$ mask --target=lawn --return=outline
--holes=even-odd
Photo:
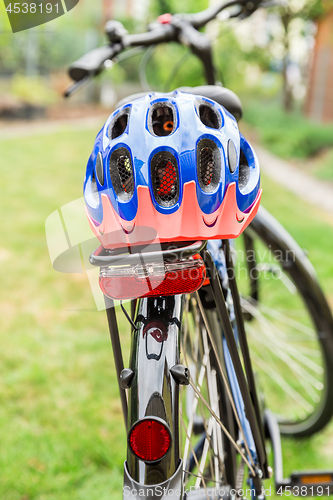
[[[122,466],[125,455],[125,435],[110,344],[104,311],[97,312],[87,278],[83,275],[60,274],[53,271],[49,259],[44,230],[46,218],[62,205],[82,196],[82,182],[86,164],[97,130],[77,127],[52,133],[0,141],[1,162],[3,230],[0,236],[1,286],[0,389],[0,500],[121,500]],[[333,297],[333,264],[332,260],[333,222],[327,215],[305,203],[265,178],[263,202],[307,250],[327,294]],[[333,425],[307,441],[284,440],[285,473],[295,469],[318,467],[333,468]],[[130,341],[126,322],[121,315],[121,335],[127,358]]]
[[[257,138],[263,145],[273,153],[282,158],[291,159],[297,163],[299,167],[308,169],[318,177],[327,180],[333,181],[333,124],[322,124],[308,120],[301,111],[297,110],[287,114],[282,108],[281,103],[272,99],[268,100],[264,98],[260,101],[256,98],[244,97],[244,121],[256,132]]]

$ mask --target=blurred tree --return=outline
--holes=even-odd
[[[102,17],[102,21],[103,25],[109,20],[114,18],[115,2],[115,0],[102,0],[102,12],[103,10]]]
[[[82,55],[86,51],[94,48],[103,42],[103,35],[100,30],[100,26],[102,11],[96,5],[89,2],[80,2],[78,6],[67,14],[46,24],[33,29],[13,34],[7,20],[4,5],[0,1],[0,75],[10,75],[16,72],[25,73],[28,66],[28,73],[32,71],[35,74],[45,75],[66,65]],[[38,58],[32,53],[38,51]]]
[[[324,6],[325,0],[290,0],[282,6],[274,10],[280,18],[283,29],[282,43],[283,47],[282,67],[283,87],[283,104],[284,108],[287,112],[291,112],[293,109],[293,96],[292,87],[288,79],[288,66],[290,59],[290,34],[292,22],[296,19],[299,18],[306,20],[311,20],[321,15],[324,11]]]
[[[332,83],[333,73],[333,67],[330,63],[333,59],[333,39],[332,35],[333,29],[333,0],[323,0],[325,12],[317,21],[317,29],[315,39],[315,45],[311,65],[308,83],[307,96],[305,106],[305,111],[310,118],[316,121],[322,122],[329,121],[333,121]]]

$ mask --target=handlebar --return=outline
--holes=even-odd
[[[209,7],[203,11],[196,13],[184,16],[190,23],[195,29],[199,29],[206,25],[210,21],[217,17],[217,16],[221,11],[230,7],[236,6],[246,2],[234,0],[227,3],[216,5]]]
[[[127,48],[131,47],[155,45],[160,43],[172,41],[175,37],[176,32],[174,26],[167,24],[162,24],[151,31],[140,34],[124,35],[121,43],[100,47],[89,52],[70,65],[68,73],[71,79],[77,82],[85,78],[95,76],[102,71],[105,61],[110,60],[115,57],[121,52]]]
[[[191,23],[194,28],[199,29],[215,18],[223,10],[235,6],[239,6],[240,8],[239,12],[235,15],[238,17],[243,18],[250,16],[254,11],[258,9],[263,0],[233,0],[226,3],[217,5],[210,7],[205,10],[195,14],[191,14]]]
[[[168,42],[172,41],[176,41],[176,32],[175,27],[171,24],[158,24],[156,23],[155,27],[150,31],[140,34],[135,34],[127,35],[123,38],[123,42],[124,48],[130,47],[141,46],[145,46],[156,45],[160,43]]]
[[[209,85],[214,83],[213,68],[211,53],[211,48],[204,34],[197,31],[218,15],[222,10],[238,5],[240,9],[236,17],[246,17],[255,11],[263,0],[232,0],[215,6],[194,14],[178,14],[171,16],[169,22],[156,22],[151,26],[151,30],[145,33],[137,34],[129,34],[124,30],[119,32],[119,27],[120,23],[112,21],[117,24],[116,29],[117,33],[113,40],[110,34],[110,44],[93,50],[83,56],[69,67],[69,75],[74,82],[74,86],[67,91],[66,96],[70,95],[82,83],[99,74],[104,68],[105,62],[114,58],[124,50],[130,47],[147,46],[157,45],[157,44],[174,41],[190,47],[193,53],[201,59],[205,67]]]
[[[114,58],[118,54],[117,48],[119,48],[115,45],[113,46],[103,46],[93,50],[89,52],[83,56],[70,66],[69,71],[69,75],[73,80],[77,82],[86,78],[90,76],[94,76],[100,72],[106,60]],[[120,43],[118,44],[120,51],[121,49]]]

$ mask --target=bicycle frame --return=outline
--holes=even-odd
[[[183,475],[179,447],[179,430],[178,413],[179,383],[172,374],[172,368],[179,363],[180,341],[184,296],[139,299],[131,314],[133,321],[130,366],[127,372],[123,369],[123,364],[118,331],[114,310],[107,309],[108,319],[119,383],[123,411],[128,433],[137,421],[149,415],[161,419],[168,424],[173,437],[170,451],[157,465],[144,463],[133,454],[128,445],[127,460],[124,465],[124,485],[126,491],[143,489],[148,498],[148,488],[154,488],[155,494],[161,487],[182,490]],[[227,309],[214,261],[208,252],[204,250],[203,255],[210,279],[209,292],[213,296],[223,330],[225,358],[229,360],[228,371],[234,399],[240,402],[238,409],[243,425],[247,430],[247,439],[254,443],[251,453],[261,472],[253,478],[256,494],[260,496],[262,485],[260,477],[268,478],[267,460],[264,442],[264,435],[244,327],[239,298],[235,281],[230,281],[232,290],[240,345],[246,372],[245,376],[239,355],[239,350]],[[208,84],[215,84],[215,71],[213,63],[211,43],[207,35],[201,34],[201,44],[197,44],[191,49],[202,62]],[[227,242],[223,242],[228,266],[232,266]],[[148,352],[148,342],[155,344],[158,354]],[[192,36],[198,30],[186,26],[188,36]],[[91,261],[95,265],[104,265],[93,255]],[[154,340],[154,329],[158,331],[158,335]],[[170,498],[182,499],[182,494]],[[124,393],[128,388],[128,399]],[[113,306],[111,300],[106,306]]]
[[[179,364],[179,357],[182,316],[185,296],[176,296],[153,298],[142,298],[137,301],[133,324],[130,366],[127,377],[123,365],[114,309],[108,309],[109,324],[120,388],[125,420],[127,412],[125,388],[129,389],[127,427],[128,432],[137,421],[149,415],[161,419],[169,425],[173,438],[170,452],[157,465],[146,464],[135,457],[128,446],[127,460],[124,466],[125,486],[136,485],[136,490],[141,486],[155,485],[155,488],[176,483],[180,488],[182,471],[178,437],[178,413],[179,381],[173,374],[172,368]],[[239,302],[235,307],[236,319],[247,377],[246,379],[241,363],[238,346],[230,320],[214,261],[209,252],[203,250],[203,254],[211,284],[205,287],[213,297],[218,312],[225,338],[224,347],[225,357],[229,358],[228,373],[235,400],[242,402],[237,408],[245,428],[247,422],[247,439],[256,445],[251,450],[261,472],[261,477],[268,478],[267,460],[264,443],[264,436],[253,378],[253,374],[242,320],[239,298],[235,293],[234,300]],[[260,494],[262,485],[260,478],[256,474],[254,481],[256,492]],[[224,242],[228,266],[232,266],[228,246],[228,242]],[[252,381],[250,389],[247,379]],[[149,350],[153,344],[153,351]]]
[[[132,303],[132,317],[135,321],[132,334],[131,369],[122,377],[122,359],[114,309],[107,309],[108,316],[113,316],[114,320],[109,322],[113,347],[119,345],[119,349],[114,347],[115,362],[120,384],[124,411],[128,412],[125,388],[129,388],[129,411],[128,430],[135,419],[145,415],[150,395],[158,395],[158,415],[160,419],[162,406],[167,410],[165,418],[174,425],[177,420],[176,411],[171,411],[171,406],[160,404],[164,399],[163,387],[171,385],[173,400],[177,409],[178,382],[171,376],[173,363],[179,363],[180,326],[182,318],[184,296],[176,296],[166,299],[140,299]],[[313,298],[312,303],[322,304],[321,311],[325,313],[331,324],[332,318],[321,290],[318,286],[315,275],[304,254],[284,229],[264,210],[260,210],[252,226],[247,229],[247,237],[251,239],[253,231],[274,248],[292,248],[295,258],[292,263],[296,276],[299,272],[301,276],[301,284]],[[145,492],[143,498],[149,498],[153,490],[158,498],[162,488],[178,490],[182,488],[182,463],[174,441],[172,455],[164,463],[155,479],[159,476],[160,482],[154,485],[146,481],[148,467],[128,453],[128,460],[124,467],[124,484],[126,495],[131,490]],[[228,371],[230,384],[236,388],[232,392],[237,397],[249,391],[252,406],[246,407],[246,416],[254,413],[249,420],[250,427],[258,426],[257,444],[264,446],[262,431],[261,418],[257,418],[258,407],[250,387],[248,374],[253,370],[246,367],[247,379],[244,373],[240,373],[240,384],[234,369],[240,361],[237,345],[233,332],[228,325],[229,318],[225,318],[227,335],[223,339],[227,345],[227,336],[237,362],[231,362],[232,369]],[[156,309],[158,304],[159,312],[164,315],[168,335],[162,344],[162,354],[147,360],[146,338],[143,334],[147,320],[147,311]],[[303,474],[294,475],[289,479],[282,479],[282,463],[278,425],[271,414],[266,412],[264,416],[273,445],[275,461],[276,476],[275,480],[277,487],[291,487],[299,481]],[[215,263],[207,251],[201,250],[212,278],[210,285],[200,289],[198,294],[203,305],[209,309],[216,304],[211,299],[214,295],[214,290],[220,302],[220,318],[224,317],[225,301],[219,281],[214,279],[217,275]],[[228,248],[228,243],[224,241],[224,250],[231,270],[230,255]],[[324,319],[318,310],[314,317],[320,327]],[[264,461],[262,472],[269,475],[266,461]],[[141,379],[132,377],[135,370],[139,370]],[[260,480],[256,486],[257,495],[260,491]],[[228,356],[229,349],[224,349],[224,357]],[[181,495],[170,497],[179,500]],[[243,355],[247,356],[243,346]],[[232,272],[230,275],[232,288]],[[155,369],[147,368],[147,364]],[[170,467],[171,462],[175,467]],[[238,299],[235,303],[237,308]]]
[[[114,307],[107,310],[116,368],[119,380],[123,410],[128,432],[137,420],[153,415],[169,424],[173,438],[171,451],[157,466],[146,464],[135,457],[128,448],[127,460],[124,465],[124,482],[125,492],[143,490],[148,499],[152,487],[157,496],[161,488],[182,490],[183,466],[180,455],[178,437],[178,412],[179,382],[172,374],[172,368],[179,363],[179,357],[182,316],[184,305],[184,296],[173,296],[156,298],[142,298],[133,303],[132,314],[133,324],[130,368],[124,370]],[[244,407],[238,405],[237,410],[248,441],[254,440],[254,458],[258,459],[258,466],[261,470],[264,478],[269,476],[260,411],[257,399],[237,288],[232,271],[233,267],[228,243],[226,240],[223,244],[230,287],[233,297],[237,329],[231,324],[214,260],[207,250],[201,249],[200,253],[204,258],[210,279],[210,285],[199,290],[198,294],[203,304],[206,302],[205,293],[213,297],[213,303],[218,311],[223,332],[224,356],[231,388],[235,400],[243,401]],[[267,213],[262,209],[255,220],[254,230],[274,247],[277,241],[279,247],[283,246],[286,236],[285,230],[268,218]],[[316,302],[324,300],[320,288],[305,283],[306,289],[316,295]],[[304,258],[296,249],[294,254],[298,256],[294,264],[297,269],[301,269]],[[241,364],[235,331],[237,332],[245,369],[244,374]],[[165,330],[155,338],[149,330],[160,328],[162,323]],[[261,480],[256,476],[255,488],[258,495],[261,490]],[[279,484],[290,485],[287,479],[282,482],[280,472],[277,478]],[[158,348],[150,352],[148,346],[148,340]],[[202,244],[192,244],[192,248],[202,248]],[[314,274],[310,273],[303,273],[305,278]],[[128,408],[125,392],[128,388]],[[181,496],[177,495],[171,498],[180,500]],[[112,306],[112,301],[107,301],[107,306]],[[249,236],[253,229],[248,228]],[[165,256],[172,255],[166,251]],[[277,471],[282,470],[279,464]],[[317,318],[320,323],[323,318]],[[326,307],[328,316],[330,311]]]
[[[188,464],[182,462],[179,443],[179,385],[191,383],[185,368],[180,365],[181,328],[185,296],[175,295],[166,297],[143,298],[133,301],[131,318],[125,313],[132,327],[131,350],[129,368],[124,368],[116,316],[112,300],[106,299],[107,314],[125,422],[129,436],[136,423],[150,417],[164,424],[172,437],[169,451],[158,462],[150,463],[139,459],[127,444],[127,459],[124,465],[124,497],[159,498],[168,491],[168,499],[183,500],[184,467]],[[270,477],[264,441],[264,431],[244,325],[243,314],[233,268],[228,241],[223,241],[226,269],[234,314],[231,319],[226,298],[227,292],[222,287],[213,254],[201,247],[196,249],[204,259],[210,282],[197,292],[197,299],[203,319],[209,326],[209,316],[205,308],[215,307],[219,322],[214,331],[215,339],[210,338],[212,349],[221,356],[228,377],[228,388],[223,387],[231,393],[235,402],[237,416],[244,440],[249,443],[247,455],[241,458],[252,461],[253,467],[249,464],[250,478],[257,498],[262,494],[262,480]],[[67,95],[87,80],[101,71],[105,61],[114,57],[126,47],[148,46],[159,43],[174,41],[185,44],[202,61],[207,84],[217,85],[211,43],[207,35],[197,31],[222,10],[221,5],[192,16],[175,16],[171,24],[162,22],[163,30],[157,24],[148,34],[130,35],[120,33],[114,25],[107,30],[111,46],[98,49],[87,58],[83,57],[70,70],[72,77],[76,82]],[[256,231],[265,241],[282,243],[285,237],[277,226],[266,224],[265,215],[258,214],[256,221]],[[93,253],[91,263],[96,266],[106,266],[113,262],[112,256]],[[235,464],[229,461],[228,475],[235,484]],[[258,295],[257,281],[251,278],[251,294],[255,299]],[[221,423],[229,432],[233,415],[221,419]],[[250,248],[253,243],[250,234],[245,236],[246,245]],[[167,260],[171,254],[164,250],[158,255]],[[261,1],[249,2],[255,10]],[[139,252],[129,256],[132,261],[138,258]],[[313,290],[318,301],[321,290]],[[232,0],[224,7],[238,4]],[[220,345],[219,351],[213,343],[217,340]],[[208,497],[204,495],[194,497],[198,500]],[[225,385],[225,379],[219,382]],[[210,303],[206,303],[207,295]],[[148,255],[152,258],[153,252]]]

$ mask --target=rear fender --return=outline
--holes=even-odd
[[[149,416],[157,417],[165,421],[171,431],[172,439],[169,451],[158,463],[148,464],[137,458],[128,446],[127,460],[125,464],[125,484],[156,485],[164,483],[173,478],[173,482],[177,482],[174,475],[179,469],[180,464],[179,445],[179,423],[178,418],[179,388],[170,371],[173,366],[179,363],[179,340],[184,296],[178,295],[169,297],[143,298],[138,301],[135,320],[136,329],[133,334],[130,361],[130,367],[133,371],[134,375],[128,395],[128,432],[132,425],[140,419]],[[181,473],[177,473],[177,478],[181,478]]]

